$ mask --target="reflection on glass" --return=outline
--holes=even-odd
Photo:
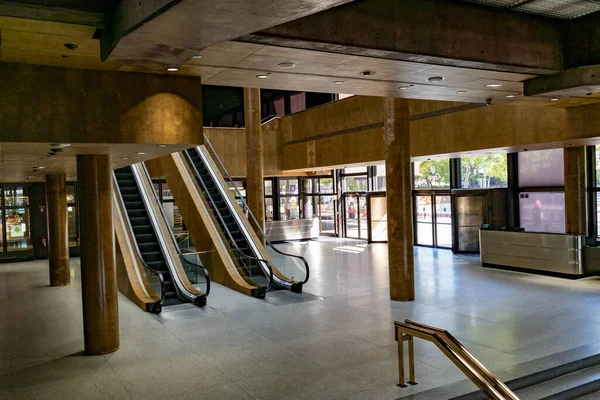
[[[387,201],[386,197],[370,197],[370,213],[369,217],[371,221],[371,240],[374,242],[385,242],[388,240],[387,231]]]
[[[314,201],[315,197],[311,196],[304,196],[303,211],[303,218],[309,219],[317,216],[317,209],[314,204]]]
[[[417,244],[422,245],[433,245],[433,229],[432,206],[432,196],[416,196],[415,202],[416,206],[417,235]]]
[[[313,193],[313,179],[307,178],[305,178],[304,181],[304,189],[303,187],[304,193]],[[316,191],[316,188],[315,189]]]
[[[564,186],[564,158],[563,149],[522,152],[518,153],[518,181],[520,187],[541,187]]]
[[[535,232],[565,233],[565,211],[564,192],[524,192],[519,195],[520,226],[526,230],[524,231]]]
[[[19,251],[31,249],[32,245],[30,237],[29,208],[15,208],[5,210],[6,231],[7,245],[8,251]]]
[[[280,199],[280,211],[282,220],[290,220],[299,219],[299,211],[298,196],[282,196]]]
[[[4,186],[5,205],[6,207],[13,206],[25,206],[29,205],[29,199],[26,186],[15,184],[8,184]]]
[[[67,185],[66,188],[67,203],[75,203],[75,186],[73,185]]]
[[[68,230],[69,246],[78,246],[77,227],[77,220],[76,207],[72,205],[68,205],[67,209],[68,223]]]
[[[374,183],[375,187],[374,190],[377,191],[385,191],[386,189],[386,169],[385,164],[381,164],[376,166],[375,178]]]
[[[450,187],[450,163],[449,159],[443,159],[441,160],[431,160],[415,162],[413,167],[414,171],[414,188],[419,189],[448,188]]]
[[[506,154],[491,154],[479,156],[465,157],[460,159],[461,169],[461,188],[494,188],[507,187],[507,158]]]
[[[452,247],[452,226],[451,203],[451,197],[448,195],[441,196],[439,195],[435,197],[436,213],[436,225],[435,229],[436,233],[436,243],[438,247]]]
[[[273,221],[273,199],[271,198],[265,198],[265,220],[268,221]]]

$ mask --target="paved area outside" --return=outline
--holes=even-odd
[[[464,383],[464,377],[433,345],[416,341],[417,386],[401,389],[397,387],[397,355],[392,326],[394,320],[410,319],[445,328],[457,336],[474,355],[496,373],[520,375],[556,364],[556,354],[576,348],[584,354],[600,351],[600,281],[596,279],[574,281],[480,268],[477,256],[453,256],[450,251],[416,247],[416,301],[403,303],[388,300],[387,248],[385,244],[368,245],[360,241],[324,239],[319,241],[281,245],[285,249],[305,255],[311,264],[311,278],[303,295],[281,292],[270,293],[266,300],[252,299],[215,284],[204,310],[186,304],[166,309],[159,316],[144,313],[125,298],[120,298],[121,350],[108,356],[84,357],[78,258],[72,260],[73,283],[70,287],[48,288],[47,260],[0,265],[0,399],[326,399],[396,399],[423,391],[412,399],[448,398],[431,390],[461,385],[465,391],[475,387]]]

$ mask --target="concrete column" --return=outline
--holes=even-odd
[[[246,138],[247,180],[247,201],[250,209],[259,223],[260,228],[264,230],[264,173],[263,138],[261,124],[261,114],[260,89],[250,88],[244,88],[244,106]],[[261,237],[252,220],[251,222],[260,238]],[[274,208],[280,206],[273,204]],[[273,188],[274,191],[278,189]]]
[[[70,275],[68,233],[67,225],[68,223],[66,191],[66,174],[62,174],[46,175],[46,202],[48,233],[50,286],[64,286],[70,284]]]
[[[385,120],[384,140],[386,152],[386,190],[388,217],[388,243],[389,265],[390,295],[391,300],[406,301],[414,300],[414,270],[413,237],[412,191],[411,174],[409,116],[408,100],[387,98],[384,106]]]
[[[585,147],[568,147],[564,149],[565,198],[565,225],[567,233],[582,234],[586,234],[587,223],[586,222],[586,198],[587,194],[586,183],[586,156]]]
[[[77,163],[80,212],[81,258],[81,270],[85,349],[87,353],[95,355],[111,353],[119,349],[118,303],[112,194],[112,173],[110,155],[77,155]]]

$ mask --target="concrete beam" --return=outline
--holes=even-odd
[[[102,57],[105,61],[135,64],[155,64],[165,66],[179,66],[205,47],[290,21],[343,4],[352,0],[257,0],[250,2],[246,0],[233,0],[225,2],[218,0],[159,0],[140,2],[136,0],[123,0],[118,5],[111,18],[110,27],[102,35]]]
[[[583,97],[600,98],[600,65],[591,65],[570,69],[555,75],[538,77],[525,81],[524,86],[524,92],[525,96],[540,96],[560,98],[561,97]]]
[[[485,7],[473,4],[435,0],[408,0],[400,1],[378,0],[361,0],[239,38],[239,41],[251,42],[297,48],[452,66],[532,74],[552,74],[564,69],[563,50],[563,22],[500,9]]]
[[[0,15],[5,16],[56,22],[101,27],[105,26],[107,19],[106,15],[102,13],[74,10],[56,7],[49,7],[25,4],[18,3],[7,1],[0,1]]]

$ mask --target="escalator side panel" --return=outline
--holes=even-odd
[[[202,201],[197,184],[180,152],[171,155],[158,158],[146,162],[152,170],[159,171],[166,180],[183,219],[194,243],[197,251],[211,251],[211,264],[206,266],[210,271],[211,280],[244,294],[256,297],[264,297],[264,289],[245,280],[239,273],[235,262],[232,258],[207,205]]]

